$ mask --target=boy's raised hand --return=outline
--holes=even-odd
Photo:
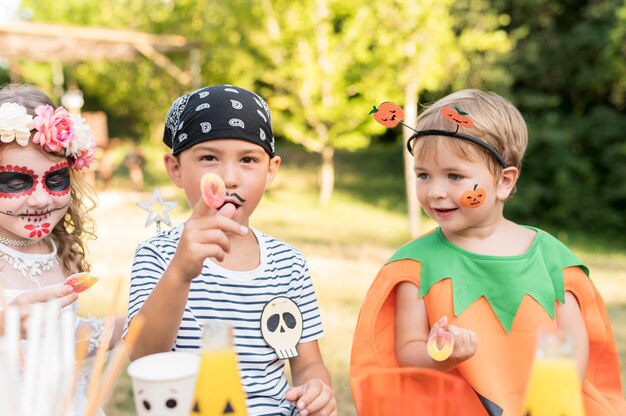
[[[230,248],[229,234],[246,235],[248,228],[231,219],[235,209],[231,204],[227,204],[219,210],[208,206],[202,197],[194,206],[190,218],[186,221],[175,256],[172,260],[172,265],[177,268],[186,281],[190,281],[200,274],[204,260],[211,257],[221,261]]]
[[[286,393],[285,399],[289,401],[295,402],[296,406],[299,410],[302,416],[336,416],[337,412],[336,401],[332,389],[319,378],[314,378],[302,385],[289,388]]]

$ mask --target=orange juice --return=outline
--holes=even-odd
[[[195,390],[194,404],[191,412],[191,416],[247,416],[247,410],[245,402],[246,397],[242,387],[235,352],[232,346],[232,338],[231,329],[216,324],[212,324],[204,327],[203,345],[199,370]]]
[[[537,357],[534,362],[527,390],[523,415],[538,416],[584,416],[584,411],[579,378],[575,361],[570,357]]]

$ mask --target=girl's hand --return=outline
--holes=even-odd
[[[444,336],[445,331],[449,332],[454,338],[454,346],[451,355],[444,361],[448,364],[456,365],[469,359],[476,353],[477,347],[477,336],[473,331],[455,326],[456,325],[448,325],[448,318],[444,316],[433,325],[430,332],[430,336],[436,335],[437,339],[436,340],[438,346],[442,346],[445,341]]]
[[[286,393],[285,399],[289,401],[295,402],[296,406],[299,410],[302,416],[337,416],[337,410],[336,401],[332,389],[319,378],[314,378],[302,385],[289,388]]]
[[[205,199],[201,198],[194,207],[191,215],[185,224],[176,253],[171,264],[175,266],[186,281],[190,281],[201,273],[203,263],[206,258],[214,258],[219,261],[223,260],[225,255],[230,249],[229,233],[244,235],[248,232],[248,228],[229,218],[235,213],[227,211],[233,204],[228,204],[219,212],[205,203]]]
[[[67,285],[61,285],[57,286],[30,290],[20,294],[10,301],[8,305],[13,305],[18,307],[20,314],[20,319],[21,337],[26,338],[27,321],[30,315],[31,305],[35,303],[39,303],[46,302],[52,299],[59,299],[61,308],[70,305],[78,299],[78,294],[74,292],[73,288]]]

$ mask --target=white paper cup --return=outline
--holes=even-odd
[[[157,416],[161,415],[174,416],[188,416],[192,407],[195,386],[200,364],[200,356],[188,353],[174,352],[166,352],[145,356],[131,363],[127,370],[132,380],[136,412],[138,416]]]

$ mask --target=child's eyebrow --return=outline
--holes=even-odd
[[[197,145],[192,148],[192,152],[194,153],[210,151],[211,152],[219,152],[219,149],[216,147],[208,145]]]
[[[246,149],[241,151],[241,154],[248,155],[253,154],[257,154],[261,155],[265,153],[266,152],[262,149]]]
[[[414,165],[413,168],[414,171],[423,170],[424,170],[426,169],[419,165]]]
[[[463,172],[467,169],[467,167],[463,165],[455,165],[453,166],[438,166],[437,168],[441,171],[448,173]],[[424,167],[420,165],[414,165],[413,170],[417,172],[418,171],[428,171],[429,169]]]

